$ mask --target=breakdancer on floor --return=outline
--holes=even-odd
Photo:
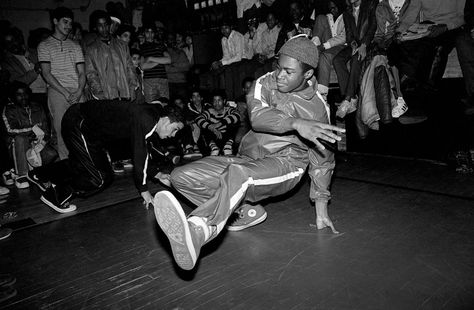
[[[311,183],[310,199],[315,203],[317,228],[330,227],[334,233],[337,233],[327,213],[327,204],[330,197],[329,186],[335,165],[334,154],[321,143],[325,141],[333,143],[341,138],[333,131],[344,132],[344,130],[329,124],[329,108],[317,91],[317,82],[313,75],[318,63],[318,49],[306,36],[298,36],[289,40],[280,50],[277,70],[260,77],[255,83],[247,98],[248,108],[252,129],[243,139],[236,157],[210,156],[175,169],[171,175],[171,184],[182,194],[198,207],[187,218],[176,198],[169,191],[163,191],[156,194],[154,200],[155,213],[158,224],[168,237],[176,263],[183,269],[188,270],[194,268],[202,246],[212,240],[219,234],[234,211],[239,210],[244,215],[235,222],[229,224],[229,230],[239,230],[258,224],[266,218],[266,213],[261,206],[257,208],[246,203],[255,203],[263,199],[286,193],[297,185],[308,167]]]

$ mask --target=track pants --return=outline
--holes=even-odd
[[[89,195],[99,191],[110,185],[113,179],[113,172],[102,142],[99,137],[90,132],[84,125],[82,116],[80,113],[79,104],[68,109],[63,118],[62,125],[62,135],[65,143],[69,151],[69,157],[70,165],[74,173],[75,177],[73,181],[72,187],[84,195]]]
[[[217,229],[210,238],[215,237],[223,228],[227,220],[242,201],[256,202],[266,198],[280,195],[286,193],[298,184],[305,172],[307,165],[307,161],[293,159],[286,157],[270,157],[254,160],[243,157],[232,157],[210,156],[177,168],[171,173],[171,182],[176,189],[198,207],[189,215],[204,218],[208,226],[216,226]]]

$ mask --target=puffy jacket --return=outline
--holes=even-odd
[[[85,66],[87,81],[93,96],[97,99],[104,99],[127,98],[135,99],[135,89],[138,85],[138,81],[136,76],[135,69],[132,62],[128,46],[124,43],[116,38],[112,38],[109,44],[104,43],[98,38],[86,48],[85,59]]]
[[[314,76],[310,82],[310,86],[301,91],[293,93],[282,93],[278,91],[276,81],[277,72],[275,71],[258,78],[247,98],[248,111],[252,128],[243,138],[239,148],[239,154],[254,159],[269,157],[290,157],[309,164],[309,174],[312,180],[310,198],[314,200],[323,200],[327,201],[330,197],[329,187],[335,163],[334,154],[327,149],[323,151],[317,150],[314,145],[298,136],[296,132],[287,132],[283,125],[287,119],[291,117],[315,120],[324,123],[329,123],[329,108],[317,91],[317,83]]]

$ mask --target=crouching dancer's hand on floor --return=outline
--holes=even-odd
[[[150,204],[154,205],[153,204],[153,198],[150,192],[148,191],[140,192],[143,199],[143,205],[144,205],[146,209],[148,209]]]
[[[321,201],[315,201],[316,217],[316,225],[312,224],[309,225],[313,227],[316,226],[318,230],[328,227],[331,229],[334,234],[340,234],[338,233],[340,232],[335,229],[334,225],[328,215],[327,208],[327,202]]]

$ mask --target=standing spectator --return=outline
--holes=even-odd
[[[327,8],[328,14],[317,16],[313,30],[313,42],[315,42],[320,51],[319,61],[317,70],[318,90],[323,97],[327,98],[329,87],[333,58],[343,49],[346,42],[346,36],[342,12],[344,10],[337,0],[327,1]]]
[[[137,49],[133,49],[133,47],[130,51],[130,53],[136,76],[138,84],[138,88],[135,89],[135,101],[137,104],[141,104],[145,103],[143,88],[143,70],[142,70],[140,65],[141,55],[140,51]]]
[[[13,104],[7,105],[3,110],[2,116],[7,133],[10,138],[9,145],[11,145],[12,151],[14,158],[16,178],[15,179],[15,184],[18,189],[29,188],[27,177],[28,169],[27,150],[31,147],[35,150],[42,159],[38,164],[47,163],[51,162],[56,159],[57,155],[56,151],[47,144],[50,138],[50,131],[48,127],[47,117],[45,112],[40,104],[30,101],[30,89],[26,84],[16,81],[11,84],[9,97]]]
[[[203,131],[203,134],[209,146],[211,156],[216,156],[220,154],[222,149],[222,155],[229,156],[233,154],[233,149],[236,132],[240,121],[240,117],[237,110],[227,105],[227,99],[225,93],[222,91],[215,91],[213,94],[213,101],[212,108],[206,110],[197,118],[196,122]]]
[[[110,100],[131,101],[135,100],[135,90],[138,86],[138,82],[127,44],[111,34],[110,31],[111,19],[107,12],[99,10],[95,16],[94,28],[97,34],[97,38],[86,48],[86,75],[88,84],[93,98],[100,100],[106,99]],[[124,163],[119,159],[126,159],[131,157],[131,149],[124,147],[124,144],[119,141],[109,145],[109,154],[112,161],[113,172],[120,173],[124,172]]]
[[[187,82],[187,76],[191,66],[186,55],[183,50],[177,47],[176,39],[176,35],[170,32],[167,36],[167,51],[171,59],[171,63],[165,66],[169,84],[169,90],[170,96],[174,101],[177,97],[186,98],[188,97]]]
[[[115,34],[116,34],[117,38],[122,41],[129,46],[133,35],[134,34],[134,30],[133,26],[129,25],[120,25]]]
[[[144,80],[143,78],[145,102],[150,103],[162,97],[169,98],[169,86],[165,67],[164,65],[171,63],[171,58],[162,42],[155,42],[155,36],[156,30],[154,25],[149,25],[144,27],[145,41],[140,47],[140,49],[142,56],[141,67],[144,72]]]
[[[87,48],[85,61],[87,82],[95,99],[104,100],[104,99],[135,100],[135,90],[138,85],[134,67],[131,58],[128,45],[117,38],[113,37],[110,33],[109,29],[111,21],[109,15],[104,11],[96,14],[95,27],[97,37]]]
[[[464,12],[465,23],[466,23],[462,32],[457,39],[456,44],[457,51],[465,83],[466,90],[468,98],[465,102],[464,112],[466,115],[470,115],[474,114],[474,61],[473,57],[474,45],[474,1],[470,0],[466,0]]]
[[[36,98],[40,99],[37,103],[46,104],[46,84],[41,74],[41,67],[38,61],[36,52],[33,54],[28,51],[23,41],[23,37],[20,31],[12,29],[3,34],[3,43],[5,47],[5,57],[2,63],[2,67],[10,73],[10,82],[17,81],[24,83],[29,86]]]
[[[185,44],[182,48],[186,55],[191,65],[195,64],[194,63],[193,48],[193,44],[192,37],[189,35],[188,34],[185,38]],[[177,37],[178,39],[178,36]]]
[[[367,55],[367,49],[372,41],[377,27],[375,17],[375,9],[374,0],[349,0],[350,6],[343,14],[344,25],[345,29],[347,46],[338,53],[333,59],[333,63],[338,79],[341,94],[344,99],[337,109],[336,116],[344,118],[347,113],[351,113],[355,111],[357,106],[357,96],[362,62]],[[346,68],[349,61],[350,69]]]
[[[212,69],[217,69],[224,66],[241,61],[244,55],[244,38],[242,34],[232,29],[229,21],[224,21],[220,28],[222,36],[221,43],[223,56],[221,60],[215,61],[212,64]]]
[[[79,102],[83,101],[83,89],[86,81],[85,77],[84,58],[82,50],[79,44],[67,38],[72,28],[73,14],[71,10],[63,7],[59,7],[52,12],[52,16],[54,27],[54,33],[38,45],[38,56],[41,66],[42,74],[48,85],[48,106],[52,117],[54,129],[57,136],[57,146],[59,155],[62,160],[68,157],[68,151],[61,136],[61,121],[64,114],[68,107]]]
[[[250,59],[254,57],[256,51],[256,47],[257,31],[259,25],[258,22],[257,18],[253,17],[255,18],[250,18],[247,23],[248,30],[244,35],[244,51],[243,58]]]

